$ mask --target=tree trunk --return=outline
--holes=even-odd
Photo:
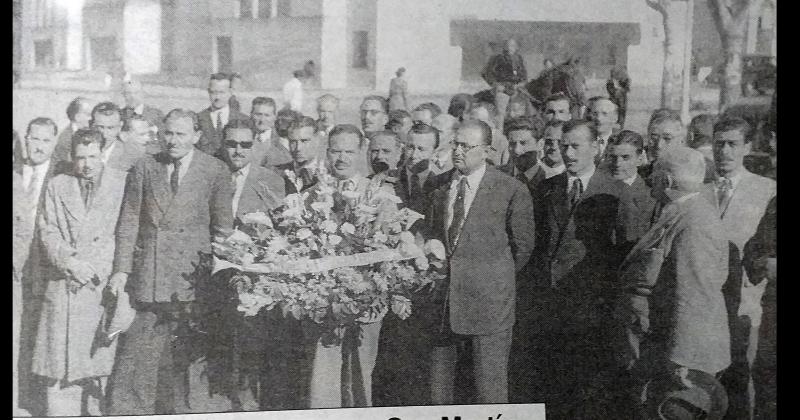
[[[680,97],[676,94],[676,90],[680,85],[680,80],[682,65],[682,52],[681,45],[675,41],[675,36],[676,32],[679,27],[676,14],[669,10],[664,18],[664,56],[661,97],[661,104],[662,108],[678,109],[679,105],[677,99]]]
[[[722,82],[720,88],[720,95],[719,108],[720,112],[724,111],[728,106],[736,102],[741,96],[742,66],[742,56],[745,38],[743,34],[729,33],[723,37],[723,48],[725,59]]]

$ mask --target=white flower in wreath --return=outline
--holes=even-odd
[[[331,245],[335,246],[342,242],[342,237],[338,235],[333,234],[328,236],[328,241]]]
[[[340,227],[340,231],[345,234],[349,234],[351,235],[355,234],[355,226],[350,223],[343,223]]]
[[[242,222],[246,224],[254,224],[266,226],[272,229],[273,225],[269,216],[261,211],[257,211],[259,212],[248,213],[242,216]]]
[[[321,223],[320,228],[327,233],[335,233],[337,229],[337,225],[334,221],[330,220],[326,220]]]
[[[253,242],[252,238],[244,232],[238,230],[234,230],[232,234],[226,238],[226,242],[237,243],[241,243],[252,244]]]
[[[377,231],[373,236],[373,241],[380,244],[384,244],[388,239],[388,236],[384,233],[380,231]]]
[[[435,259],[441,260],[445,260],[446,256],[445,248],[441,241],[433,239],[426,242],[423,249],[426,255],[433,255]]]
[[[298,230],[296,234],[297,238],[301,240],[304,240],[311,237],[313,234],[312,230],[305,228],[301,228],[303,229]]]

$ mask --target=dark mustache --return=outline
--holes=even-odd
[[[372,163],[372,167],[375,172],[381,172],[385,171],[389,169],[389,164],[383,161],[373,161]]]

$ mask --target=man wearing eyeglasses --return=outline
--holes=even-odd
[[[508,403],[508,362],[515,319],[516,291],[516,274],[527,264],[534,246],[533,204],[527,186],[515,179],[507,176],[487,164],[492,140],[492,128],[483,121],[467,120],[459,127],[454,143],[453,162],[456,169],[450,182],[433,192],[431,207],[427,217],[429,237],[438,238],[445,244],[449,263],[449,284],[444,286],[435,317],[436,333],[431,370],[431,399],[434,404],[449,404],[453,402],[456,364],[466,345],[471,342],[477,403]]]
[[[684,145],[686,138],[686,132],[680,118],[680,116],[676,111],[665,109],[655,111],[650,120],[647,131],[648,136],[646,150],[651,164],[640,166],[640,175],[646,180],[652,171],[653,163],[658,160],[658,157],[666,151],[675,146],[680,146]]]

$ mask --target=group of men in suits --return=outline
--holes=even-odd
[[[125,109],[106,101],[90,109],[85,98],[76,98],[67,110],[71,125],[61,133],[49,118],[35,118],[15,150],[14,195],[14,249],[15,329],[19,343],[20,387],[31,387],[30,373],[45,379],[47,415],[190,413],[197,388],[186,375],[201,353],[207,357],[208,391],[223,394],[233,410],[414,404],[545,402],[554,418],[586,418],[598,407],[615,407],[624,419],[640,408],[625,404],[625,390],[640,388],[662,375],[704,374],[725,385],[732,413],[752,413],[758,403],[751,384],[761,324],[760,300],[767,285],[759,270],[743,272],[741,256],[775,195],[775,182],[748,172],[742,162],[750,147],[750,126],[738,119],[715,123],[711,137],[716,176],[709,180],[703,153],[684,147],[686,131],[674,112],[656,110],[644,137],[630,130],[616,131],[617,108],[608,98],[591,98],[586,119],[572,120],[568,98],[556,95],[545,102],[545,118],[517,116],[495,127],[494,105],[479,103],[455,117],[429,106],[419,106],[412,115],[389,115],[386,98],[368,95],[360,105],[361,127],[336,122],[338,99],[329,94],[318,98],[319,121],[292,111],[279,111],[271,97],[254,98],[249,116],[230,107],[231,82],[227,75],[214,74],[208,84],[210,107],[198,113],[178,108],[165,115],[144,104],[139,83],[125,85]],[[344,339],[332,345],[308,324],[271,313],[248,319],[235,312],[235,294],[224,287],[231,273],[209,274],[199,258],[235,228],[243,214],[278,207],[286,195],[315,188],[320,164],[337,179],[337,191],[365,191],[370,184],[393,190],[407,207],[427,216],[412,229],[416,234],[441,240],[447,252],[448,277],[406,322],[382,315],[336,332]],[[115,338],[95,333],[113,299],[129,299],[136,312],[127,330]],[[443,155],[450,165],[445,172],[437,162]]]

